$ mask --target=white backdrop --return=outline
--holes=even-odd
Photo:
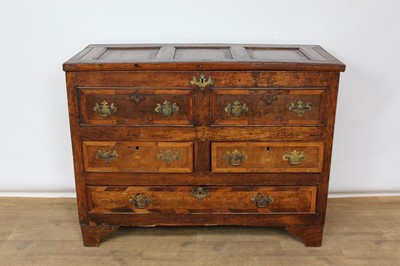
[[[16,0],[12,1],[0,0],[0,87],[1,91],[0,106],[1,123],[0,138],[0,193],[13,192],[70,192],[74,190],[72,159],[68,121],[64,74],[61,67],[62,63],[90,43],[254,43],[319,44],[347,64],[347,70],[341,77],[330,188],[330,192],[400,192],[400,117],[400,63],[400,1],[391,0],[278,0],[246,0],[158,1],[150,0],[134,1],[70,0],[66,1],[46,0]]]

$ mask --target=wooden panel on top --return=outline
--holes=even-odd
[[[144,48],[133,48],[135,47],[129,48],[116,48],[110,47],[105,49],[103,53],[96,59],[99,60],[142,60],[155,59],[160,49],[160,47],[148,48],[142,47]]]
[[[233,59],[233,57],[230,51],[230,47],[177,47],[175,51],[174,58],[176,60],[212,60],[214,61],[218,59],[226,60],[227,59]]]
[[[107,45],[90,45],[68,61],[63,66],[65,71],[88,70],[132,70],[136,71],[151,70],[161,71],[164,70],[193,70],[197,71],[212,70],[296,70],[300,69],[304,70],[323,71],[344,71],[345,65],[317,45],[255,45],[225,44],[157,44],[115,45],[109,44]]]
[[[310,59],[298,48],[271,48],[251,47],[246,47],[246,49],[252,59],[265,60],[277,60],[298,61],[309,61]]]

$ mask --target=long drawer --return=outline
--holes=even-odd
[[[192,172],[193,168],[193,142],[140,142],[118,141],[83,141],[83,147],[84,167],[87,172],[130,172],[153,173],[185,173]]]
[[[259,172],[263,173],[274,172],[321,172],[323,163],[323,142],[213,142],[211,150],[212,154],[212,172],[220,173],[225,172]]]
[[[169,186],[91,186],[88,189],[88,195],[91,213],[135,213],[139,214],[154,213],[163,213],[167,214],[184,213],[199,213],[218,214],[241,213],[261,213],[265,214],[284,213],[315,213],[316,201],[317,187],[313,186],[272,186],[266,187],[262,186],[254,187],[245,186],[223,187],[212,186],[208,187]]]

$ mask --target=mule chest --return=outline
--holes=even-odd
[[[90,45],[63,65],[66,76],[79,219],[84,246],[98,246],[101,240],[121,226],[189,226],[232,225],[282,227],[302,240],[306,246],[320,246],[324,227],[339,76],[346,66],[317,45],[185,45],[161,44],[157,45]]]

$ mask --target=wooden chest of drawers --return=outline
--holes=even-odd
[[[325,217],[339,74],[346,69],[343,64],[318,46],[242,45],[170,45],[90,45],[63,65],[66,75],[79,219],[85,246],[98,246],[101,239],[123,226],[235,225],[284,227],[290,232],[302,239],[306,246],[321,246]]]

